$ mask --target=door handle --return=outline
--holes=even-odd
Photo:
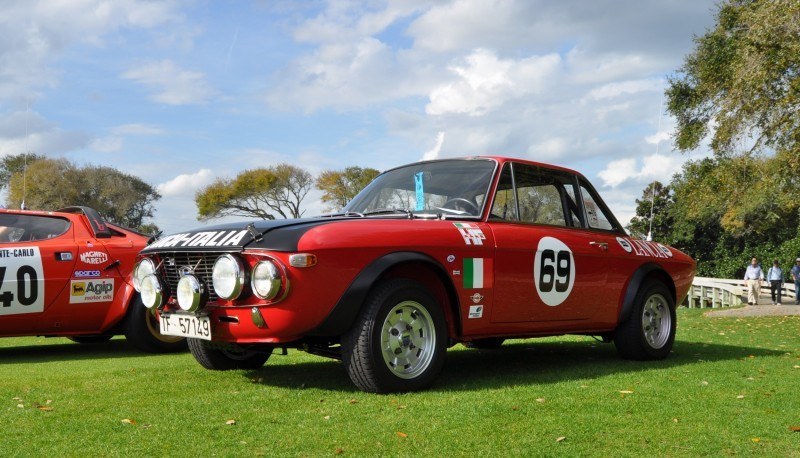
[[[600,248],[604,251],[607,251],[608,249],[608,243],[604,242],[599,242],[593,241],[589,243],[591,246],[595,246]]]

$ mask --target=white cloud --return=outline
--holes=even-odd
[[[147,136],[154,135],[160,135],[164,133],[164,130],[160,127],[153,125],[132,123],[134,124],[127,124],[116,126],[110,129],[111,133],[115,135],[125,136],[126,135],[143,135]]]
[[[641,162],[636,158],[628,158],[611,161],[598,175],[603,181],[604,186],[616,187],[626,182],[631,181],[638,183],[643,183],[658,180],[662,182],[668,182],[675,173],[679,172],[687,158],[677,154],[666,155],[662,154],[651,154],[641,158]]]
[[[212,170],[204,168],[194,173],[185,174],[181,174],[168,181],[157,185],[157,190],[164,198],[183,197],[191,197],[193,198],[195,191],[211,183],[214,177]]]
[[[204,73],[182,69],[169,59],[159,61],[147,62],[123,73],[121,77],[138,83],[151,91],[149,98],[156,102],[171,105],[179,105],[200,104],[208,102],[217,92],[206,82]]]
[[[121,151],[123,146],[123,139],[115,136],[109,136],[92,140],[89,145],[90,149],[97,152],[104,153],[109,153]]]
[[[466,114],[473,116],[481,116],[502,106],[507,100],[528,94],[536,94],[542,90],[546,81],[555,74],[561,58],[556,54],[541,56],[532,56],[521,60],[501,59],[489,50],[477,49],[464,59],[464,64],[450,66],[449,70],[457,76],[456,80],[435,88],[430,93],[430,102],[425,109],[429,115],[439,115],[451,113]]]
[[[593,89],[589,92],[588,97],[595,100],[600,100],[612,98],[616,98],[623,95],[632,94],[644,91],[659,92],[663,90],[664,82],[659,79],[644,79],[640,80],[615,82],[609,83]]]
[[[28,151],[39,154],[52,154],[63,153],[85,147],[90,143],[90,137],[85,132],[64,130],[56,123],[49,121],[35,110],[0,113],[0,156],[18,154]]]
[[[436,142],[434,146],[423,154],[422,160],[430,160],[437,159],[438,157],[445,139],[445,132],[441,131],[437,133]]]

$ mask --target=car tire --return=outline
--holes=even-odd
[[[641,286],[634,300],[633,309],[629,318],[618,326],[614,333],[614,341],[618,354],[625,359],[638,360],[657,360],[666,358],[669,354],[674,343],[676,328],[676,314],[674,301],[670,292],[663,283],[656,281],[648,281]]]
[[[200,365],[207,369],[220,371],[242,369],[257,369],[263,366],[271,355],[272,349],[253,351],[245,349],[236,350],[216,348],[214,344],[204,340],[192,338],[187,338],[188,346],[191,353]]]
[[[341,339],[343,364],[352,382],[363,391],[378,393],[401,392],[419,390],[430,386],[444,365],[447,341],[446,325],[441,305],[427,289],[417,282],[405,279],[393,279],[380,283],[371,291],[355,324]]]
[[[466,348],[484,350],[497,349],[501,347],[505,340],[504,338],[489,338],[477,339],[470,341],[462,343]]]
[[[74,342],[82,344],[99,344],[107,342],[114,336],[112,335],[86,335],[82,336],[72,336],[67,338]]]
[[[138,350],[150,353],[167,353],[185,351],[187,347],[186,339],[181,337],[165,336],[160,333],[158,319],[150,310],[146,308],[137,293],[131,301],[124,326],[124,334],[128,342]]]

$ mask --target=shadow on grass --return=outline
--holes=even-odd
[[[495,350],[477,350],[449,351],[446,358],[445,367],[431,389],[435,391],[454,391],[499,388],[518,385],[557,383],[572,380],[592,379],[619,373],[644,371],[698,364],[702,361],[709,362],[742,359],[751,356],[778,356],[784,352],[760,348],[676,341],[673,353],[664,361],[627,361],[618,357],[613,345],[588,342],[545,342],[525,341],[505,345]],[[321,359],[317,362],[309,362],[294,364],[281,364],[280,356],[274,356],[262,369],[245,373],[250,380],[264,385],[291,388],[315,388],[333,391],[354,392],[359,390],[352,385],[340,362]]]
[[[0,365],[40,363],[44,362],[85,360],[111,358],[136,357],[148,355],[133,348],[123,339],[113,339],[105,343],[83,344],[70,342],[65,339],[57,338],[61,343],[51,343],[0,348]]]

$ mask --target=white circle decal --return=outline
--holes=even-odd
[[[662,244],[657,244],[657,245],[661,252],[668,257],[673,257],[673,255],[670,249]]]
[[[633,249],[629,241],[623,238],[619,237],[615,238],[619,244],[626,252],[631,253]]]
[[[539,242],[534,261],[534,279],[538,295],[547,306],[558,306],[568,298],[573,288],[575,275],[575,265],[573,255],[569,247],[558,239],[551,237],[543,237]]]

